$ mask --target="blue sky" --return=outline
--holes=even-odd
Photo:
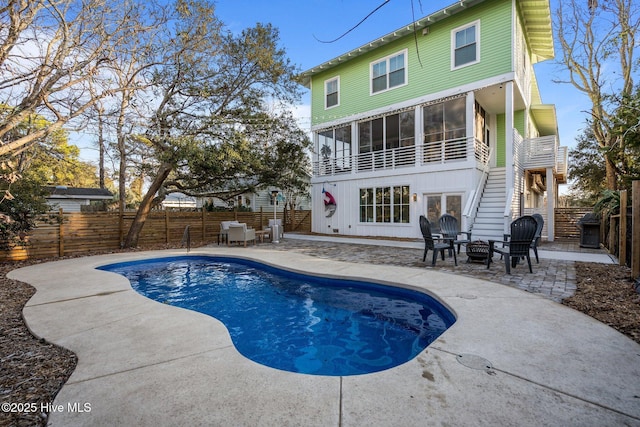
[[[357,28],[334,43],[323,43],[317,40],[332,40],[342,35],[383,2],[383,0],[273,0],[269,1],[253,0],[218,0],[216,13],[232,32],[237,32],[258,22],[269,22],[279,29],[282,45],[286,50],[290,59],[304,70],[320,64],[412,22],[414,18],[418,19],[452,4],[455,0],[413,0],[414,17],[412,14],[412,0],[390,0]],[[584,112],[588,104],[584,96],[569,84],[559,84],[551,82],[562,78],[562,68],[551,60],[535,65],[543,103],[555,104],[560,135],[560,145],[575,147],[575,137],[581,133],[586,116]],[[556,7],[556,0],[551,1],[552,15]],[[309,125],[310,118],[301,121],[301,125]],[[560,56],[560,49],[556,47],[556,59]],[[307,96],[302,102],[308,102]]]

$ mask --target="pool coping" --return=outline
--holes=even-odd
[[[276,370],[251,362],[236,351],[222,322],[205,315],[158,303],[135,293],[124,276],[94,269],[98,266],[118,262],[186,254],[184,249],[113,254],[51,262],[13,270],[8,277],[32,284],[37,290],[23,310],[26,323],[34,334],[76,352],[78,366],[53,403],[65,409],[50,415],[49,425],[165,425],[188,419],[191,424],[222,425],[414,426],[419,424],[494,425],[640,425],[640,345],[598,321],[552,301],[504,285],[427,269],[350,263],[267,249],[214,247],[190,251],[190,255],[235,256],[302,273],[365,280],[423,290],[440,301],[458,317],[455,324],[414,359],[398,367],[368,375],[337,377],[305,375]]]

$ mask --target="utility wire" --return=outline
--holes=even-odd
[[[415,17],[414,4],[413,0],[411,0],[411,8],[412,16],[414,41],[415,43],[417,58],[421,68],[423,68],[423,65],[420,56],[419,48],[418,43],[417,32],[416,21]],[[421,0],[419,0],[420,6],[422,9],[422,5],[420,1]]]
[[[314,34],[313,36],[318,42],[325,43],[333,43],[339,40],[361,25],[364,22],[371,16],[391,0],[385,0],[383,3],[378,6],[354,26],[338,37],[332,40],[326,41],[318,39]]]

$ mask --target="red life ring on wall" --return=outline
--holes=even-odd
[[[335,212],[337,205],[335,199],[330,192],[327,191],[323,189],[323,201],[324,201],[326,217],[331,217]]]

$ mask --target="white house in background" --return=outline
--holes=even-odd
[[[161,203],[163,209],[195,209],[198,207],[197,200],[195,197],[188,196],[182,193],[169,193]]]
[[[471,230],[473,239],[500,239],[514,217],[539,211],[545,219],[544,235],[553,241],[554,215],[558,184],[566,182],[567,148],[559,146],[555,106],[542,103],[533,64],[555,57],[549,0],[462,0],[300,74],[303,84],[311,90],[312,133],[315,145],[312,182],[313,232],[366,236],[420,237],[419,216],[424,214],[433,222],[446,211],[457,217],[463,230]]]
[[[109,190],[97,188],[85,188],[61,186],[49,186],[45,187],[49,194],[45,197],[51,209],[58,209],[62,208],[64,212],[81,212],[81,207],[90,205],[92,201],[112,201],[115,197]]]
[[[228,201],[224,201],[218,198],[198,198],[198,207],[202,207],[205,203],[209,203],[213,202],[215,207],[228,208],[232,209],[235,207],[242,206],[252,211],[257,212],[261,209],[266,212],[273,212],[274,206],[274,201],[272,193],[275,188],[269,188],[264,190],[260,190],[256,193],[246,193],[237,196],[233,199]],[[300,197],[295,209],[308,210],[312,207],[309,197]],[[285,205],[282,193],[278,191],[278,197],[276,203],[276,210],[279,212],[283,211]]]

